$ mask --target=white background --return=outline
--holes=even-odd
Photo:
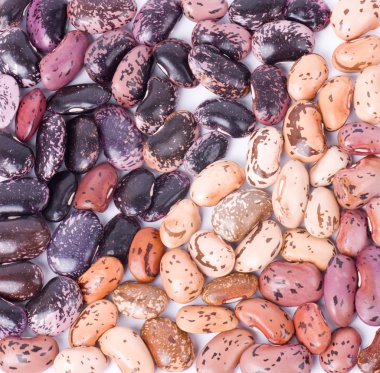
[[[327,61],[330,67],[330,77],[342,74],[333,69],[331,65],[331,58],[333,51],[342,41],[336,37],[331,27],[315,34],[316,42],[315,52],[321,54]],[[177,109],[185,109],[194,111],[198,105],[207,99],[217,97],[201,86],[194,89],[181,89],[178,102]],[[244,166],[247,150],[247,138],[243,139],[232,139],[226,158],[237,162]],[[171,37],[181,38],[191,44],[191,31],[196,24],[183,17],[172,32]],[[362,346],[366,347],[372,340],[377,328],[365,326],[357,317],[352,325],[357,329],[363,338],[363,342]],[[46,261],[46,254],[42,254],[39,258],[32,260],[37,263],[42,267],[45,274],[45,284],[54,274],[49,268]],[[139,331],[143,322],[122,316],[119,316],[118,324],[132,328]],[[210,338],[211,339],[214,335],[191,335],[197,354]],[[99,215],[101,222],[105,225],[118,211],[112,203],[107,212]],[[175,320],[176,312],[182,306],[170,301],[169,308],[161,315]],[[211,209],[203,208],[202,213],[203,220],[202,229],[211,229],[210,221]],[[243,62],[248,66],[251,71],[260,64],[258,62],[251,53]],[[86,73],[83,70],[79,76],[70,84],[85,82],[91,82]],[[57,337],[61,349],[68,347],[67,338],[67,332]],[[262,343],[267,342],[258,330],[253,331],[257,342]],[[116,373],[120,371],[113,362],[106,371],[108,373]],[[323,372],[319,365],[317,357],[315,357],[315,363],[311,372]],[[242,100],[249,108],[251,105],[251,95]],[[328,134],[328,140],[330,144],[335,143],[335,134]],[[281,66],[288,71],[293,63],[286,63]],[[124,280],[134,280],[127,270]],[[338,0],[324,0],[332,7]],[[146,0],[137,0],[138,10]],[[186,372],[196,372],[195,363]],[[162,282],[158,278],[154,283],[160,287]],[[158,228],[160,222],[148,224]],[[198,298],[193,304],[202,304],[202,301]],[[161,75],[159,69],[155,68],[155,74]],[[51,368],[45,372],[51,373],[55,370]],[[105,160],[103,154],[98,162]],[[355,79],[356,75],[351,73],[351,78]],[[294,309],[287,309],[293,315]],[[28,330],[26,335],[33,335]],[[359,369],[355,368],[354,372],[359,372]],[[282,124],[275,126],[280,129]],[[291,341],[297,343],[295,338]],[[235,372],[240,372],[239,367]],[[377,30],[372,32],[379,34]],[[354,114],[351,119],[355,119]],[[247,183],[243,187],[248,187]],[[158,368],[156,372],[161,372]],[[32,139],[32,143],[36,140]],[[256,296],[260,296],[257,292]],[[335,328],[331,323],[331,327]],[[235,305],[230,305],[231,308]]]

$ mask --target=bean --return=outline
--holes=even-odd
[[[18,84],[16,80],[12,76],[3,74],[0,77],[0,93],[1,97],[0,104],[0,114],[1,118],[0,129],[7,127],[11,122],[15,115],[19,105],[20,94]]]
[[[181,4],[184,15],[189,19],[194,22],[198,22],[206,20],[218,20],[222,18],[226,15],[228,8],[228,2],[225,0],[211,0],[194,2],[190,0],[181,0]]]
[[[21,22],[25,9],[29,3],[30,0],[5,0],[2,5],[0,12],[0,30],[1,32],[9,28],[14,26],[18,26]]]
[[[373,241],[374,241],[376,245],[380,245],[380,225],[379,227],[380,221],[380,197],[376,197],[371,200],[365,207],[368,216],[368,220],[369,226]]]
[[[359,354],[358,361],[358,365],[360,370],[365,373],[374,373],[379,370],[380,366],[379,345],[380,347],[380,330],[377,330],[374,338],[371,344],[366,348],[361,350]]]
[[[24,307],[16,305],[1,298],[0,299],[0,316],[2,323],[0,326],[0,340],[4,338],[11,337],[18,337],[22,335],[26,328],[27,324],[27,315],[25,311]]]

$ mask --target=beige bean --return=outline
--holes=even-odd
[[[248,153],[245,170],[247,182],[254,187],[263,189],[273,185],[277,178],[281,168],[280,159],[283,149],[284,140],[282,135],[278,130],[273,127],[263,127],[253,132],[250,138],[248,146]]]
[[[236,257],[235,270],[239,272],[252,272],[260,270],[266,267],[279,253],[283,245],[283,236],[279,226],[275,221],[269,220],[258,223],[248,235],[238,246],[236,250]]]
[[[297,229],[291,229],[285,232],[284,237],[284,245],[281,254],[286,261],[293,262],[310,262],[323,271],[325,271],[331,258],[336,254],[336,249],[334,244],[331,240],[323,238],[317,238],[309,234],[306,229],[299,228]]]
[[[195,305],[191,306],[186,306],[181,308],[178,312],[176,318],[176,322],[179,328],[189,333],[197,334],[204,333],[218,333],[236,328],[238,324],[238,320],[230,309],[224,307],[214,306],[200,306]]]
[[[288,92],[294,101],[300,100],[313,100],[316,94],[328,77],[329,71],[327,64],[324,58],[317,54],[309,54],[303,56],[294,63],[289,73],[287,84]]]
[[[352,105],[352,100],[354,93],[354,85],[350,77],[344,76],[336,76],[325,83],[319,92],[318,103],[322,114],[324,126],[327,131],[335,131],[342,127],[346,122],[350,114]]]
[[[195,203],[188,199],[184,199],[175,204],[163,220],[160,227],[160,236],[161,240],[165,246],[171,249],[174,248],[179,247],[188,242],[193,234],[198,231],[201,225],[201,217],[199,209]]]
[[[334,145],[330,147],[321,159],[315,164],[311,167],[310,172],[310,184],[315,187],[327,186],[331,185],[333,177],[338,171],[347,167],[351,164],[351,157],[347,154],[342,151],[339,147]]]
[[[278,221],[287,228],[296,228],[302,223],[306,209],[309,193],[309,175],[304,165],[300,161],[290,160],[283,167],[273,189],[272,197],[272,201],[274,213]]]
[[[203,206],[207,207],[214,206],[231,193],[239,188],[244,183],[245,175],[244,170],[235,162],[227,160],[220,160],[213,163],[207,167],[199,174],[195,178],[190,190],[190,195],[193,201],[199,206]]]

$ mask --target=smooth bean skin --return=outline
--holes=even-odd
[[[30,0],[4,0],[0,12],[0,31],[2,32],[6,30],[11,27],[19,25],[23,17],[24,11],[28,4],[29,4]]]
[[[229,57],[239,61],[247,57],[251,49],[251,35],[245,28],[239,25],[232,23],[219,24],[211,20],[207,20],[198,23],[194,28],[192,34],[192,45],[209,44],[213,45]]]
[[[365,207],[365,211],[367,212],[369,226],[372,238],[376,245],[380,246],[380,197],[376,197],[371,200]]]
[[[315,42],[313,32],[307,27],[297,22],[285,20],[279,20],[264,24],[259,30],[254,33],[252,40],[252,50],[256,58],[262,63],[272,65],[280,62],[291,61],[295,61],[303,55],[311,53],[313,51]]]
[[[2,98],[0,105],[0,112],[1,120],[0,129],[6,128],[11,122],[19,106],[20,92],[18,84],[16,80],[10,75],[2,74],[0,77],[0,94]]]
[[[324,371],[328,373],[341,373],[348,372],[356,366],[358,359],[358,355],[362,339],[359,333],[354,329],[350,327],[342,328],[335,330],[332,334],[332,338],[330,346],[319,357],[320,364]]]
[[[361,320],[366,324],[372,326],[380,326],[380,291],[378,285],[377,287],[380,271],[380,249],[374,246],[370,246],[358,253],[356,264],[361,279],[361,283],[355,297],[356,311]]]
[[[350,325],[353,320],[355,313],[355,297],[358,286],[358,277],[354,259],[340,254],[332,258],[327,268],[324,279],[324,287],[323,291],[325,304],[327,312],[334,323],[340,327],[346,327]]]
[[[254,70],[251,76],[251,87],[253,99],[252,107],[256,119],[261,123],[269,126],[278,124],[279,122],[283,120],[290,104],[290,98],[286,88],[286,78],[283,71],[279,67],[268,65],[261,65]],[[270,83],[272,88],[270,91],[266,88]]]
[[[290,263],[282,261],[274,261],[264,268],[259,277],[260,291],[263,296],[270,301],[284,307],[297,307],[304,303],[311,302],[316,302],[320,300],[323,295],[323,277],[319,269],[311,263],[306,262],[294,263]]]
[[[280,346],[275,346],[267,344],[255,344],[246,350],[242,355],[240,362],[242,373],[250,373],[254,371],[266,371],[275,369],[284,373],[311,373],[312,358],[307,348],[302,345],[297,345],[291,344]]]
[[[380,195],[380,190],[378,186],[380,182],[380,158],[373,156],[368,156],[363,158],[349,168],[343,169],[337,172],[333,180],[333,189],[338,202],[343,208],[350,209],[356,209],[366,204],[373,198]]]
[[[359,354],[358,361],[358,365],[360,370],[365,373],[375,373],[379,370],[380,366],[380,356],[379,352],[380,340],[380,332],[378,329],[371,344],[366,348],[361,350]]]
[[[0,318],[1,322],[0,327],[0,340],[9,337],[18,337],[22,335],[27,325],[27,315],[25,311],[24,307],[16,305],[1,298],[0,299]]]
[[[250,92],[249,79],[250,73],[245,65],[232,59],[225,55],[215,47],[211,45],[206,45],[202,44],[192,48],[189,55],[189,63],[191,70],[198,81],[207,89],[213,93],[227,99],[238,99],[246,96]]]
[[[228,2],[225,0],[213,0],[193,2],[192,0],[181,0],[181,4],[184,15],[190,20],[194,22],[200,22],[206,20],[218,20],[224,17],[228,10]]]
[[[29,39],[34,46],[43,53],[48,53],[53,51],[63,39],[65,34],[67,17],[67,2],[60,0],[32,0],[27,11],[26,20],[26,27]]]
[[[179,1],[163,0],[159,2],[155,0],[148,0],[143,6],[137,14],[132,27],[132,31],[136,41],[140,44],[144,44],[149,46],[153,46],[165,39],[167,39],[170,33],[182,15],[182,9]]]
[[[48,185],[49,189],[50,198],[48,204],[44,210],[43,215],[45,219],[51,222],[58,222],[64,219],[70,211],[74,198],[77,188],[77,181],[75,175],[68,171],[61,171],[56,174],[51,180]]]

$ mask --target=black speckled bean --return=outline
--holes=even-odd
[[[153,135],[164,123],[167,116],[173,112],[174,112],[176,103],[177,93],[176,87],[168,80],[157,77],[152,77],[148,82],[146,95],[144,99],[137,108],[135,118],[137,128],[145,135]]]
[[[0,31],[3,31],[11,27],[18,26],[21,22],[25,8],[30,2],[30,0],[2,0],[0,8]]]
[[[62,116],[58,114],[48,113],[44,118],[37,132],[36,147],[36,156],[35,171],[38,178],[46,182],[47,182],[54,176],[61,166],[63,162],[66,146],[66,125]]]
[[[47,250],[48,261],[49,265],[55,273],[75,278],[79,277],[83,273],[88,269],[91,264],[93,258],[103,234],[103,228],[97,216],[92,211],[73,211],[60,224],[55,231]]]
[[[184,167],[187,172],[194,176],[201,172],[205,168],[212,163],[224,157],[228,149],[229,142],[228,137],[217,131],[212,131],[205,134],[201,137],[197,139],[188,151],[184,159]]]
[[[160,172],[170,172],[176,170],[182,163],[187,152],[199,135],[199,128],[192,113],[188,111],[182,110],[174,113],[167,117],[165,123],[160,130],[153,135],[149,137],[144,146],[144,160],[149,167]]]
[[[67,122],[66,126],[67,136],[67,143],[65,155],[65,162],[67,169],[75,173],[83,174],[87,172],[96,164],[100,151],[100,141],[97,127],[93,118],[89,116],[79,116]]]
[[[140,228],[140,224],[137,219],[130,217],[126,217],[121,214],[117,215],[105,226],[103,239],[100,243],[96,258],[107,256],[115,257],[120,260],[122,264],[126,267],[128,263],[128,257],[131,244],[135,235]]]
[[[159,43],[154,49],[153,54],[158,66],[171,81],[174,84],[181,87],[190,88],[197,86],[199,84],[192,72],[189,66],[188,58],[191,47],[190,45],[183,41],[178,39],[168,39]]]
[[[309,27],[312,31],[317,32],[322,30],[326,28],[330,21],[331,11],[329,7],[324,0],[287,0],[287,7],[285,13],[285,18],[289,20],[296,21],[305,25]]]
[[[0,216],[9,216],[30,215],[41,211],[47,206],[49,195],[49,191],[47,185],[43,182],[35,178],[26,177],[14,180],[0,182]]]
[[[274,64],[279,62],[292,61],[297,61],[300,57],[313,51],[315,41],[313,32],[306,26],[296,22],[285,20],[281,20],[267,23],[254,33],[252,41],[252,49],[255,56],[260,62],[268,64]]]
[[[247,136],[254,130],[256,122],[253,113],[243,105],[233,100],[219,99],[212,99],[204,102],[197,108],[194,115],[198,123],[203,127],[212,130],[217,130],[234,138],[238,138]]]
[[[28,316],[28,322],[29,326],[36,334],[43,335],[49,335],[54,336],[59,334],[69,328],[78,317],[80,313],[80,308],[83,302],[81,291],[79,287],[74,280],[66,277],[59,276],[52,279],[46,284],[39,296],[29,301],[26,305],[26,309]]]
[[[40,57],[34,50],[25,33],[20,28],[12,28],[0,34],[0,73],[7,74],[13,76],[17,81],[21,87],[31,87],[37,84],[41,78],[39,68]]]
[[[139,11],[134,21],[132,31],[135,38],[140,44],[145,44],[149,46],[152,46],[167,38],[174,27],[182,15],[182,9],[179,0],[148,0]]]
[[[219,51],[216,47],[209,45],[199,45],[192,48],[189,57],[189,65],[194,75],[203,86],[215,94],[225,98],[234,99],[242,98],[248,94],[250,90],[249,80],[250,74],[249,70],[245,65],[230,58]]]
[[[84,66],[91,79],[101,85],[109,85],[111,82],[118,65],[126,54],[136,46],[136,42],[130,32],[125,27],[118,29],[109,31],[97,38],[88,48],[85,55]]]
[[[37,216],[24,216],[16,218],[0,221],[0,264],[15,262],[35,258],[45,250],[50,241],[50,231],[43,219]]]
[[[178,171],[164,174],[157,178],[154,186],[153,193],[152,203],[149,209],[139,216],[145,221],[150,222],[159,220],[167,215],[171,207],[177,202],[185,197],[190,187],[190,178],[185,174]]]
[[[4,133],[0,133],[0,176],[8,178],[16,178],[24,176],[31,170],[34,164],[34,155],[32,150],[26,145],[22,143],[15,138],[8,134]]]
[[[47,109],[56,113],[64,115],[83,114],[90,112],[98,107],[107,103],[111,99],[111,94],[105,89],[99,85],[95,84],[76,84],[78,85],[65,86],[56,91],[49,99]]]
[[[54,176],[48,184],[50,196],[48,205],[43,212],[45,219],[52,222],[58,222],[62,220],[66,217],[69,212],[72,205],[75,193],[77,189],[77,181],[75,175],[68,171],[61,171]]]
[[[109,162],[116,168],[120,170],[131,171],[143,165],[143,143],[144,139],[142,134],[136,128],[133,115],[123,108],[115,105],[107,105],[97,110],[95,114],[95,120],[97,124],[104,150],[105,155]]]
[[[268,125],[273,125],[277,124],[283,120],[290,105],[291,100],[287,90],[287,78],[281,69],[275,66],[267,65],[261,65],[254,70],[251,76],[251,82],[253,101],[253,111],[258,121],[263,124]]]
[[[114,195],[114,202],[116,207],[126,216],[136,216],[146,211],[150,207],[152,199],[153,189],[155,179],[153,174],[149,171],[143,168],[139,168],[124,176],[120,181]]]
[[[0,296],[7,300],[12,302],[23,301],[33,298],[39,293],[43,286],[43,273],[41,268],[37,265],[28,261],[25,262],[8,264],[8,265],[0,265]]]
[[[0,299],[0,339],[2,339],[10,336],[14,336],[19,337],[24,331],[27,325],[27,318],[25,310],[23,307],[13,304],[1,298]]]
[[[264,24],[281,18],[285,9],[286,0],[234,0],[230,6],[228,11],[231,21],[240,25],[251,31],[256,31]]]

